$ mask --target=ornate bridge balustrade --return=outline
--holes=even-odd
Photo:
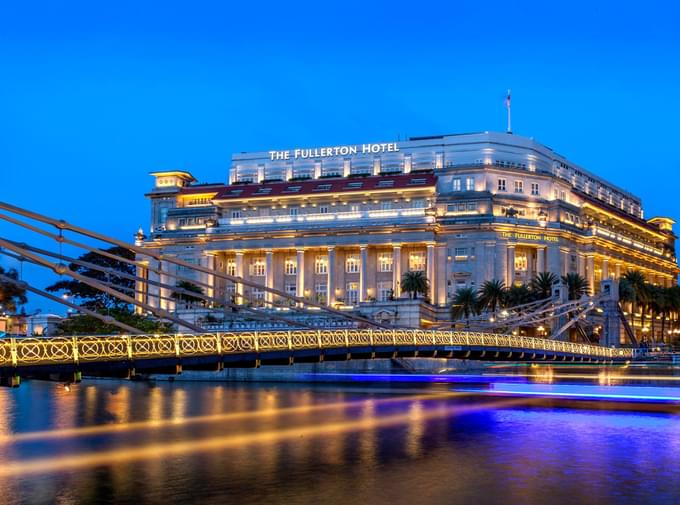
[[[391,354],[418,356],[457,357],[491,360],[500,359],[527,360],[552,359],[568,359],[604,361],[633,359],[633,349],[609,348],[585,344],[509,335],[452,331],[396,330],[350,330],[315,330],[227,333],[141,335],[60,337],[48,338],[13,338],[0,340],[0,368],[3,373],[20,373],[22,369],[39,367],[58,370],[60,366],[77,367],[87,365],[90,370],[94,365],[116,362],[128,363],[133,368],[145,364],[152,367],[155,361],[175,360],[179,363],[199,358],[210,358],[211,362],[236,361],[242,356],[265,361],[270,358],[305,352],[309,355],[317,355],[320,359],[334,352],[344,353],[346,359],[353,357],[377,357]]]

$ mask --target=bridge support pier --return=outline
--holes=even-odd
[[[21,380],[19,375],[13,375],[4,376],[0,377],[0,387],[6,387],[15,388],[20,386]]]
[[[603,331],[600,344],[607,347],[619,347],[621,342],[621,321],[619,311],[619,284],[617,280],[612,279],[608,279],[601,282],[601,293],[607,297],[603,300],[604,318]]]

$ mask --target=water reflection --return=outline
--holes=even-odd
[[[637,503],[653,496],[655,503],[673,503],[680,494],[680,421],[673,415],[576,411],[547,408],[540,400],[476,398],[451,394],[440,385],[428,391],[363,389],[299,386],[240,386],[204,383],[142,383],[99,381],[80,385],[67,392],[51,383],[29,382],[17,390],[0,390],[0,403],[6,416],[0,421],[0,490],[9,503],[108,503],[114,495],[116,503],[191,503],[218,498],[232,503],[425,503],[545,503],[548,496],[551,503]]]

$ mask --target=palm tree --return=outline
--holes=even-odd
[[[476,291],[470,287],[466,287],[456,291],[451,308],[451,316],[454,321],[464,317],[466,320],[466,327],[469,327],[470,314],[479,314],[479,302]]]
[[[625,283],[624,288],[624,294],[626,295],[626,299],[631,305],[631,325],[634,329],[634,315],[639,305],[645,297],[646,291],[646,280],[644,274],[639,270],[629,270],[621,276],[621,282]],[[644,313],[642,319],[642,326],[644,326]]]
[[[401,286],[404,291],[410,293],[412,299],[416,299],[418,293],[427,294],[429,282],[423,271],[410,271],[403,274]]]
[[[558,276],[551,272],[541,272],[531,279],[529,287],[539,301],[540,300],[553,297],[553,288],[559,281]]]
[[[621,276],[619,283],[619,298],[620,302],[630,305],[630,320],[631,327],[634,327],[634,312],[635,292],[632,286],[627,279]]]
[[[172,298],[183,302],[188,305],[192,305],[198,302],[204,302],[203,298],[187,293],[174,291],[171,295]],[[203,289],[200,287],[187,281],[180,281],[176,284],[176,288],[193,293],[199,294],[203,294]]]
[[[533,300],[532,292],[526,284],[522,284],[520,285],[514,285],[507,289],[506,294],[506,305],[509,307],[515,307],[529,303]]]
[[[568,300],[578,300],[584,295],[589,295],[589,288],[588,281],[583,277],[577,273],[570,272],[560,278],[567,287],[568,291]]]
[[[506,287],[504,282],[500,280],[495,279],[493,280],[485,281],[477,293],[480,309],[485,309],[491,312],[495,312],[498,307],[502,307],[505,302]]]

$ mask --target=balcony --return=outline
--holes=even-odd
[[[239,218],[220,218],[218,227],[209,229],[209,233],[218,233],[244,231],[261,231],[271,229],[305,229],[322,227],[345,228],[354,228],[364,226],[391,225],[426,224],[435,223],[435,217],[424,208],[409,208],[405,209],[381,210],[373,210],[350,212],[318,213],[293,216],[266,216]]]

